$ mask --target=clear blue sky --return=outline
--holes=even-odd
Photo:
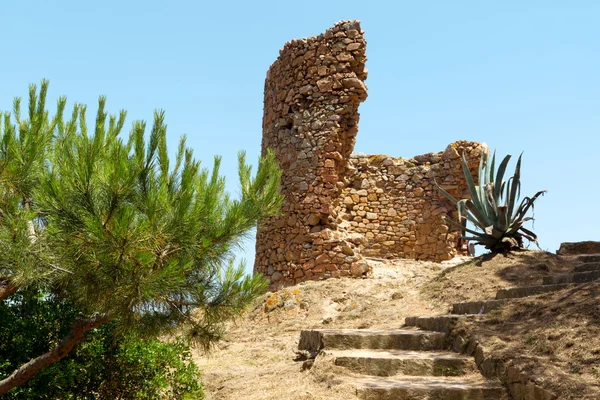
[[[244,148],[253,161],[260,153],[263,83],[269,65],[277,58],[279,49],[289,40],[319,34],[341,19],[360,19],[367,39],[369,100],[362,104],[356,151],[406,157],[443,149],[458,138],[485,142],[501,154],[524,152],[523,190],[526,195],[545,188],[550,192],[537,202],[535,227],[542,248],[554,252],[561,241],[600,240],[598,169],[600,137],[600,1],[517,0],[475,1],[262,1],[123,1],[23,0],[3,3],[0,31],[2,54],[0,85],[0,110],[10,110],[13,96],[27,97],[27,85],[46,77],[51,82],[50,99],[66,94],[70,101],[87,103],[93,116],[98,94],[107,95],[109,110],[128,109],[130,119],[151,119],[154,108],[166,109],[172,150],[181,134],[187,133],[196,156],[209,166],[215,153],[223,156],[223,172],[228,178],[230,190],[236,192],[236,152]],[[250,242],[245,255],[252,265],[254,247]]]

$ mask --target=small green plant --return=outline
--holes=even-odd
[[[530,345],[536,342],[536,337],[531,335],[527,335],[525,339],[525,344]]]
[[[461,371],[455,367],[449,366],[436,365],[435,367],[434,374],[436,376],[446,376],[448,377],[453,376],[457,376],[461,375]]]
[[[496,173],[495,166],[496,158],[494,153],[490,161],[487,152],[482,153],[478,171],[478,183],[476,184],[463,154],[462,165],[469,192],[470,198],[458,200],[437,184],[438,190],[458,208],[458,221],[447,219],[446,221],[460,229],[464,240],[472,240],[495,253],[503,252],[523,248],[523,237],[537,244],[537,235],[523,226],[525,222],[533,219],[526,214],[539,196],[545,194],[545,190],[539,191],[532,197],[525,197],[519,204],[521,188],[521,155],[517,162],[514,175],[504,182],[503,178],[511,156],[507,155],[500,164]],[[467,220],[475,226],[475,230],[466,227]]]
[[[490,310],[486,313],[489,316],[494,317],[498,317],[501,315],[503,308],[503,306],[502,305]]]

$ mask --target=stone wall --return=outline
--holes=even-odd
[[[362,276],[370,272],[363,256],[404,257],[439,260],[447,259],[457,254],[458,235],[443,224],[441,216],[452,214],[453,207],[434,190],[433,183],[434,178],[455,195],[461,195],[464,190],[459,154],[464,151],[472,167],[477,164],[481,145],[461,141],[451,145],[442,153],[424,155],[407,160],[382,156],[364,156],[352,154],[358,129],[358,105],[367,98],[365,56],[366,43],[358,21],[342,21],[319,36],[291,41],[284,46],[278,59],[270,66],[265,83],[262,151],[273,148],[282,170],[281,192],[285,199],[280,216],[265,219],[258,227],[254,271],[266,274],[275,286],[297,283],[304,280],[343,276]]]
[[[335,202],[340,217],[347,222],[340,225],[349,231],[358,233],[365,238],[360,249],[362,255],[371,257],[424,259],[439,261],[451,259],[461,251],[460,235],[453,228],[451,232],[442,218],[447,217],[457,220],[456,208],[440,194],[435,186],[435,181],[456,198],[463,198],[468,195],[459,154],[464,154],[470,164],[472,172],[476,171],[481,153],[486,148],[476,143],[460,141],[448,146],[444,152],[427,154],[408,159],[397,158],[381,155],[373,156],[354,154],[350,157],[350,172],[347,179],[348,184],[342,191],[341,200]]]

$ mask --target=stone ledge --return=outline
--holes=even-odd
[[[600,242],[596,241],[582,241],[580,242],[565,242],[561,243],[560,247],[556,254],[561,255],[570,255],[593,254],[600,254]]]
[[[513,400],[556,400],[559,398],[555,394],[539,385],[534,379],[523,372],[509,360],[505,360],[501,357],[484,348],[475,337],[471,337],[465,340],[461,335],[449,333],[449,338],[453,341],[452,349],[457,352],[463,353],[474,357],[477,366],[483,376],[489,379],[498,379],[508,388]]]

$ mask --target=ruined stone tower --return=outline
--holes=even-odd
[[[394,257],[440,260],[452,258],[458,251],[459,233],[450,231],[441,217],[452,214],[454,208],[433,189],[434,178],[455,196],[461,196],[464,189],[459,154],[463,152],[474,167],[483,148],[477,143],[455,142],[442,153],[419,156],[409,160],[382,156],[361,156],[352,154],[358,129],[358,105],[367,98],[365,42],[359,21],[342,21],[319,36],[291,41],[284,46],[278,59],[270,66],[265,83],[262,151],[273,148],[282,171],[281,192],[285,199],[280,215],[264,220],[258,228],[254,271],[264,273],[274,285],[291,284],[305,280],[341,276],[362,276],[369,271],[363,256]]]

